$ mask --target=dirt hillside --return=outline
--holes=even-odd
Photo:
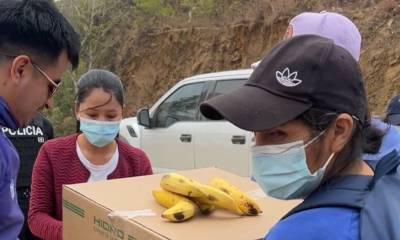
[[[307,9],[301,9],[293,7],[284,14],[273,16],[267,12],[258,15],[248,21],[234,22],[225,25],[197,26],[174,28],[165,27],[148,29],[134,34],[128,30],[119,32],[118,42],[113,59],[113,67],[121,75],[127,89],[127,115],[133,115],[140,107],[149,106],[170,87],[183,78],[196,74],[217,71],[244,68],[248,68],[250,64],[265,55],[272,46],[280,40],[285,32],[289,18]],[[361,60],[360,61],[367,87],[371,109],[376,114],[382,113],[388,100],[400,90],[400,4],[393,0],[384,0],[380,1],[326,1],[322,4],[307,6],[312,11],[328,10],[342,13],[354,21],[361,31],[363,39]]]

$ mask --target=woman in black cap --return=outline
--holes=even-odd
[[[381,159],[376,166],[370,166],[361,159],[362,152],[374,153],[379,149],[382,133],[371,126],[363,80],[358,64],[346,50],[336,45],[330,40],[312,35],[304,35],[284,41],[273,48],[256,69],[244,86],[233,92],[213,98],[201,105],[201,112],[209,119],[226,119],[241,128],[255,132],[255,145],[252,149],[252,175],[260,186],[268,195],[280,199],[305,199],[302,203],[285,216],[269,232],[265,239],[329,239],[400,239],[400,228],[396,225],[400,214],[398,203],[400,199],[400,179],[397,169],[400,159],[395,151]]]

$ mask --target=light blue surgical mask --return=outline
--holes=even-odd
[[[272,197],[280,199],[293,199],[304,198],[316,189],[320,185],[326,169],[333,157],[334,153],[330,155],[324,166],[312,174],[307,165],[305,148],[311,144],[324,133],[324,131],[311,140],[306,144],[302,141],[298,141],[290,143],[278,145],[272,145],[256,146],[252,147],[252,175],[265,193]]]
[[[99,121],[82,118],[80,118],[80,131],[82,131],[90,143],[98,147],[102,147],[112,142],[116,137],[119,131],[120,121]]]

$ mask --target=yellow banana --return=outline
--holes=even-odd
[[[209,204],[203,203],[196,201],[193,199],[188,199],[187,197],[167,191],[163,189],[157,189],[152,191],[153,196],[157,202],[158,203],[162,206],[166,208],[170,208],[174,206],[180,202],[181,201],[187,201],[191,202],[191,200],[195,201],[195,203],[202,214],[207,215],[211,213],[211,212],[215,210],[214,206]]]
[[[181,222],[186,220],[189,219],[194,216],[196,207],[194,203],[190,201],[191,200],[187,201],[181,200],[183,201],[180,201],[176,204],[162,213],[162,217],[174,222]]]
[[[195,213],[196,205],[192,201],[185,197],[162,189],[158,189],[152,191],[153,196],[158,203],[162,206],[168,208],[167,210],[163,212],[161,216],[171,221],[178,222],[184,221],[192,217]]]
[[[197,201],[215,206],[215,207],[225,209],[232,212],[237,214],[242,215],[243,213],[238,207],[236,203],[233,198],[224,192],[216,188],[210,186],[204,185],[199,185],[199,189],[207,195],[204,197],[195,197],[196,201]]]
[[[199,188],[200,183],[179,174],[175,173],[168,173],[161,178],[160,186],[164,189],[168,191],[180,194],[189,197],[204,197],[205,195]]]
[[[177,204],[178,202],[183,201],[190,201],[189,199],[183,196],[167,191],[163,189],[158,189],[152,191],[153,196],[158,203],[162,206],[166,208],[169,208]]]
[[[208,215],[212,213],[216,208],[215,206],[210,204],[201,202],[195,199],[194,200],[194,201],[198,207],[200,212],[204,215]]]
[[[214,187],[219,189],[232,197],[236,202],[240,210],[247,215],[257,215],[261,213],[262,213],[262,211],[256,201],[225,180],[220,178],[215,178],[211,181],[210,185]]]

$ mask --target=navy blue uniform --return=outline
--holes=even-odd
[[[25,127],[14,130],[5,127],[1,128],[3,132],[13,144],[19,155],[21,163],[17,180],[16,185],[18,201],[21,209],[25,217],[25,221],[21,232],[18,237],[22,240],[27,240],[36,239],[32,234],[29,229],[26,221],[29,207],[30,191],[32,169],[38,152],[41,146],[45,141],[54,137],[52,125],[49,121],[39,114]]]

